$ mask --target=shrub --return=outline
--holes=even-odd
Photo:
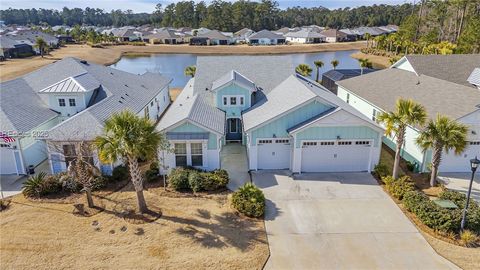
[[[2,211],[8,208],[11,202],[10,200],[4,199],[0,199],[0,211]]]
[[[63,190],[67,192],[75,193],[79,192],[82,188],[82,186],[66,173],[62,173],[58,174],[60,181]]]
[[[197,171],[190,171],[188,176],[188,180],[189,186],[192,190],[193,192],[197,192],[202,190],[203,188],[203,184],[204,180],[203,174]]]
[[[99,190],[103,188],[107,185],[109,178],[102,176],[98,176],[97,178],[96,176],[92,184],[92,190]]]
[[[449,200],[455,203],[459,208],[463,208],[465,205],[466,201],[466,197],[464,194],[457,191],[449,190],[444,190],[439,194],[439,198],[443,200]]]
[[[153,182],[159,179],[159,174],[158,170],[152,169],[150,169],[145,172],[145,178],[147,182]]]
[[[61,190],[61,184],[57,176],[47,176],[46,172],[41,172],[38,174],[30,177],[23,183],[22,192],[26,197],[38,197],[43,196],[47,194],[57,192]]]
[[[467,213],[466,222],[466,228],[480,234],[480,207],[475,200],[471,199]],[[453,201],[459,208],[460,210],[464,209],[466,202],[466,198],[465,194],[457,191],[451,190],[446,190],[439,194],[440,199]]]
[[[259,217],[263,215],[265,210],[265,198],[263,192],[254,185],[255,184],[247,183],[244,186],[240,187],[237,191],[233,193],[232,200],[232,204],[235,209],[244,214],[250,217]]]
[[[129,173],[127,167],[126,167],[122,165],[114,168],[112,172],[112,176],[110,178],[114,181],[121,181],[129,177]]]
[[[406,193],[414,190],[414,184],[410,177],[406,176],[401,177],[397,179],[392,178],[394,177],[388,176],[384,176],[386,177],[382,177],[382,181],[386,184],[386,188],[391,195],[400,200],[402,200],[405,194]]]
[[[189,170],[179,167],[181,168],[176,168],[171,171],[168,177],[168,185],[174,189],[176,190],[180,190],[189,189]]]
[[[220,181],[219,176],[214,174],[210,172],[205,172],[200,174],[202,174],[202,186],[204,190],[209,191],[213,191],[217,189],[218,189],[218,184]]]
[[[213,171],[213,174],[217,176],[216,181],[217,179],[217,189],[226,187],[229,181],[229,176],[227,171],[222,169],[220,169]]]
[[[376,165],[374,169],[374,172],[377,176],[378,177],[382,178],[391,174],[390,170],[387,165],[383,164],[384,163],[380,163]]]
[[[411,172],[414,172],[416,170],[417,164],[409,161],[406,161],[406,165],[407,169]]]
[[[460,241],[464,246],[469,247],[475,247],[477,243],[478,240],[479,242],[479,237],[473,232],[469,230],[464,230],[464,231],[460,233]]]
[[[43,195],[60,192],[62,188],[62,184],[58,175],[49,175],[45,177],[42,184],[41,185],[41,194],[39,195]]]

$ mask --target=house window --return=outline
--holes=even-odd
[[[268,144],[272,143],[272,140],[259,140],[259,142],[257,143],[262,144]]]
[[[59,106],[61,107],[65,107],[66,106],[65,101],[65,99],[61,98],[59,99],[58,100]]]
[[[356,141],[355,144],[358,145],[369,145],[370,143],[370,141]]]
[[[480,145],[480,141],[470,141],[469,144],[472,145]]]
[[[228,105],[227,98],[228,97],[223,97],[223,104],[224,106]]]
[[[351,94],[347,93],[346,98],[346,103],[349,103],[350,99],[350,95]]]
[[[352,145],[352,142],[350,141],[341,141],[337,143],[339,144],[337,145],[345,145],[343,146],[348,145]]]
[[[244,97],[242,97],[244,96],[240,97],[240,105],[244,105]]]
[[[76,158],[76,152],[75,145],[71,144],[65,144],[67,145],[63,145],[63,153],[65,158],[66,166],[68,167],[72,161]]]
[[[230,105],[234,106],[237,105],[237,98],[235,97],[230,97]]]
[[[149,119],[149,110],[148,105],[146,108],[145,106],[144,113],[144,117],[148,119]]]
[[[330,141],[326,142],[320,142],[320,145],[325,146],[329,146],[334,145],[334,142],[333,141]]]
[[[153,101],[150,103],[150,107],[153,107],[154,102]]]
[[[187,157],[186,144],[184,143],[175,143],[174,145],[174,149],[176,166],[179,167],[186,167],[187,165]]]
[[[317,144],[317,142],[303,142],[303,146],[305,147],[306,146],[316,146]]]
[[[72,99],[69,99],[69,106],[71,107],[75,107],[76,105],[76,101],[73,97]]]
[[[191,143],[191,152],[192,166],[203,166],[203,162],[202,143]]]
[[[372,120],[376,122],[376,117],[378,113],[375,109],[373,109],[372,116]]]

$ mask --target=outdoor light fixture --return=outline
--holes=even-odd
[[[341,138],[338,134],[337,136],[337,140],[341,140]]]
[[[480,161],[476,156],[475,158],[470,160],[471,169],[472,173],[471,179],[469,184],[469,188],[467,194],[467,198],[464,210],[463,211],[461,223],[461,231],[465,230],[464,229],[467,211],[468,211],[469,204],[471,191],[475,173],[480,163]]]

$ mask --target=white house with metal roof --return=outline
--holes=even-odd
[[[169,85],[171,80],[159,74],[148,73],[137,75],[73,58],[65,58],[19,78],[1,83],[0,92],[1,131],[16,141],[8,143],[2,141],[1,154],[1,174],[25,174],[28,165],[36,166],[48,159],[52,174],[66,170],[69,161],[75,153],[78,142],[89,142],[102,133],[104,121],[114,113],[124,110],[129,110],[156,122],[170,104]],[[96,154],[92,151],[92,160],[105,174],[111,172],[113,164],[101,164]]]
[[[446,115],[469,127],[468,140],[468,147],[462,154],[444,153],[439,172],[470,172],[469,160],[476,156],[480,156],[480,92],[475,83],[475,72],[480,65],[480,55],[409,55],[402,58],[388,69],[337,82],[338,88],[337,95],[373,121],[379,113],[394,110],[396,101],[400,98],[412,99],[421,104],[426,108],[429,117],[434,117],[438,114]],[[401,154],[403,158],[417,165],[419,171],[427,172],[431,159],[431,151],[423,152],[414,141],[423,127],[407,127],[405,146],[404,144]],[[393,150],[396,145],[391,138],[384,137],[383,142]]]
[[[161,173],[166,173],[174,167],[191,166],[206,170],[222,169],[221,151],[226,144],[235,143],[244,145],[247,151],[248,166],[250,170],[276,169],[286,169],[295,173],[308,172],[326,172],[369,171],[378,163],[383,129],[377,124],[360,113],[318,84],[295,73],[290,56],[230,56],[224,57],[203,56],[197,58],[197,72],[159,122],[157,129],[165,133],[174,151],[159,151],[159,161],[166,166]]]

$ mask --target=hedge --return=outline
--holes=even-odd
[[[254,185],[255,184],[247,183],[241,187],[233,194],[232,199],[232,204],[235,209],[244,214],[250,217],[259,217],[264,215],[265,209],[265,198],[263,192]]]
[[[221,189],[226,187],[229,181],[228,173],[224,170],[217,170],[210,172],[206,172],[198,170],[194,168],[174,168],[170,173],[168,177],[168,185],[176,190],[191,190],[195,192],[202,191],[212,191]]]
[[[386,184],[386,188],[391,195],[400,200],[402,200],[405,194],[406,193],[414,190],[414,184],[410,177],[408,176],[404,176],[397,179],[395,179],[391,176],[384,176],[386,177],[382,177],[382,181]]]

